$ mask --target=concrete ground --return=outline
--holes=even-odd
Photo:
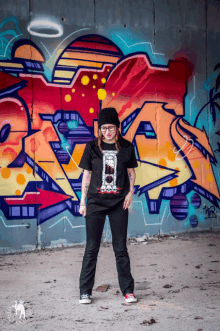
[[[38,250],[24,253],[0,255],[1,283],[0,294],[1,298],[0,305],[0,331],[17,330],[28,331],[32,330],[49,331],[80,330],[84,331],[103,330],[132,330],[179,331],[220,330],[220,231],[182,233],[177,236],[159,236],[142,241],[138,241],[129,238],[127,245],[131,263],[131,269],[135,282],[135,293],[138,299],[137,303],[129,304],[125,303],[119,288],[114,254],[111,243],[102,243],[99,252],[96,273],[95,284],[93,289],[92,304],[79,304],[79,278],[85,246],[76,246],[69,248],[61,248]],[[109,288],[104,292],[95,291],[97,287],[109,283]],[[16,301],[23,301],[16,316],[14,306]],[[25,318],[18,319],[21,313],[25,314]]]

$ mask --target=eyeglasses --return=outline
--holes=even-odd
[[[111,133],[112,132],[115,130],[116,126],[110,126],[108,127],[101,127],[101,131],[106,132],[108,129]]]

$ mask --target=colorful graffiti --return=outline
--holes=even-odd
[[[25,39],[14,41],[10,57],[0,60],[0,201],[2,211],[7,219],[38,218],[38,225],[68,209],[75,216],[82,216],[78,213],[81,190],[82,173],[78,165],[87,142],[96,136],[98,113],[101,107],[112,106],[117,109],[121,123],[121,134],[134,144],[139,166],[136,171],[135,194],[139,197],[144,196],[147,202],[149,214],[160,214],[162,200],[169,200],[171,214],[179,221],[186,219],[190,203],[195,209],[200,207],[202,196],[218,209],[219,192],[213,168],[218,164],[204,128],[202,130],[196,127],[199,113],[194,125],[184,120],[188,81],[193,77],[193,66],[183,58],[169,61],[168,65],[154,65],[146,52],[136,52],[125,56],[119,47],[109,39],[100,35],[88,34],[74,39],[59,55],[54,65],[50,82],[45,73],[46,54],[33,41]],[[218,95],[211,91],[211,109],[213,114],[219,109],[217,101]],[[62,30],[53,25],[56,34],[62,35]],[[195,191],[189,202],[186,196],[190,191]],[[29,26],[32,35],[37,22]],[[191,223],[196,226],[194,218]]]

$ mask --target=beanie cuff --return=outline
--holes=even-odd
[[[120,122],[118,118],[118,114],[115,108],[111,107],[107,108],[103,108],[100,112],[98,116],[98,128],[105,124],[111,124],[116,125],[119,129],[120,123]]]

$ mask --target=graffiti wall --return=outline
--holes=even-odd
[[[220,96],[220,60],[215,62],[211,71],[206,74],[207,78],[203,80],[196,70],[196,60],[189,55],[190,51],[179,48],[174,49],[172,56],[168,57],[169,43],[163,53],[158,53],[152,41],[143,36],[137,35],[134,29],[122,30],[122,26],[112,25],[101,34],[89,27],[72,29],[46,15],[28,20],[26,26],[20,26],[19,17],[13,16],[3,17],[0,23],[0,33],[2,44],[0,59],[0,227],[1,231],[0,244],[2,252],[46,246],[67,245],[85,242],[85,220],[79,213],[79,205],[81,194],[82,171],[78,166],[87,142],[97,136],[97,119],[100,108],[110,106],[117,108],[121,124],[120,129],[122,136],[133,143],[138,161],[133,202],[129,212],[128,236],[187,231],[198,229],[220,228],[219,164],[220,142],[219,138]],[[107,221],[103,233],[103,240],[112,240]],[[198,94],[203,94],[204,100],[202,104]]]

